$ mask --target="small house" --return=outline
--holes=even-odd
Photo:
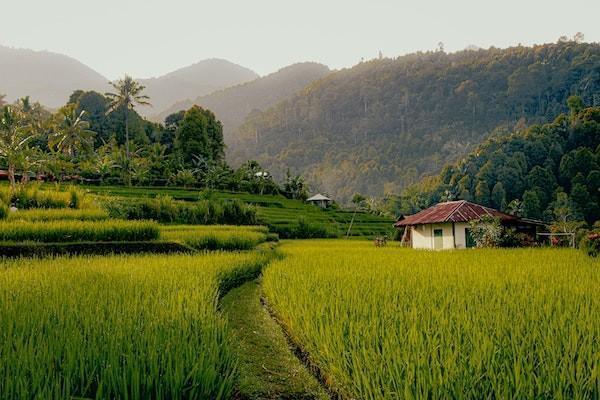
[[[528,234],[535,238],[538,227],[543,226],[540,222],[521,218],[487,207],[466,201],[460,200],[439,203],[416,214],[400,218],[394,225],[397,228],[405,228],[402,238],[403,243],[408,243],[410,247],[417,249],[462,249],[476,246],[470,231],[470,223],[486,216],[498,217],[502,225],[514,227],[517,232]]]
[[[324,195],[320,194],[317,194],[307,199],[306,201],[310,203],[318,206],[322,208],[327,208],[333,200]]]

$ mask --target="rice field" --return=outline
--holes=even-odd
[[[201,226],[203,225],[168,225],[161,227],[161,239],[165,240],[174,241],[185,244],[190,247],[199,250],[250,250],[268,239],[268,228],[259,226],[239,226],[217,225]]]
[[[256,274],[265,260],[263,256],[251,253],[226,254],[214,253],[207,255],[86,257],[0,261],[0,399],[52,398],[193,399],[225,399],[231,397],[236,377],[236,362],[231,347],[231,337],[224,319],[216,309],[219,290],[248,275]]]
[[[13,220],[0,221],[0,242],[21,242],[26,241],[52,243],[69,242],[81,242],[85,241],[96,242],[125,241],[140,241],[153,240],[159,237],[159,225],[152,221],[129,221],[117,220],[95,221],[57,220],[45,222]]]
[[[285,257],[266,268],[263,279],[263,290],[268,302],[295,342],[308,352],[310,361],[319,367],[329,386],[343,398],[370,399],[427,398],[563,398],[598,399],[600,395],[600,263],[575,250],[542,249],[480,250],[448,252],[417,251],[395,247],[374,248],[371,242],[318,241],[286,242],[281,248]]]
[[[7,220],[16,220],[38,222],[59,221],[57,220],[65,221],[69,220],[82,221],[99,221],[108,219],[108,214],[106,211],[99,209],[27,209],[9,212],[7,216]]]

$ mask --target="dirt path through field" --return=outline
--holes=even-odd
[[[239,378],[238,397],[244,399],[328,399],[327,395],[319,383],[306,369],[290,349],[281,329],[260,303],[260,286],[258,281],[251,281],[237,288],[233,289],[223,297],[221,304],[225,316],[227,317],[237,339],[236,348],[240,362],[239,371]]]

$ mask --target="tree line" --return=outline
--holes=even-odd
[[[591,226],[600,219],[600,107],[586,107],[581,97],[571,96],[567,101],[569,112],[558,116],[553,122],[541,125],[537,124],[508,135],[494,135],[457,163],[445,167],[439,175],[429,177],[405,190],[402,195],[387,198],[387,208],[398,214],[411,214],[438,202],[461,199],[472,201],[516,215],[543,221],[554,225],[555,229],[567,232],[571,232],[582,226]]]
[[[233,169],[226,163],[224,155],[223,126],[211,111],[197,106],[167,116],[163,125],[151,122],[138,115],[137,108],[151,105],[151,99],[144,94],[145,87],[127,76],[112,83],[114,91],[104,94],[93,91],[74,91],[66,105],[53,113],[26,97],[9,105],[0,94],[0,167],[4,168],[11,186],[34,179],[132,185],[170,185],[244,191],[256,193],[282,193],[293,198],[305,198],[308,188],[301,177],[289,175],[281,186],[255,161],[244,162],[239,168]]]

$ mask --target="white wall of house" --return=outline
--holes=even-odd
[[[430,224],[413,226],[411,231],[412,243],[412,247],[418,249],[434,249],[434,231],[438,229],[442,230],[442,249],[454,249],[454,238],[452,230],[452,223],[441,223],[439,224]]]
[[[466,229],[470,227],[468,223],[454,223],[454,232],[452,223],[440,223],[438,224],[431,224],[412,226],[411,231],[412,247],[416,249],[435,249],[434,242],[434,232],[437,228],[442,230],[442,241],[443,247],[440,249],[463,249],[467,248]]]

